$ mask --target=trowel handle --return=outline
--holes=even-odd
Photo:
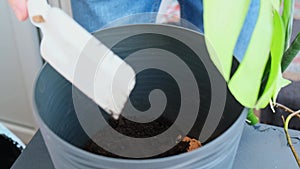
[[[47,0],[28,0],[27,4],[28,8],[29,17],[32,23],[33,24],[38,27],[40,27],[42,23],[46,22],[45,21],[44,17],[48,14],[47,13],[51,7],[50,6],[47,2]]]
[[[36,26],[40,28],[43,34],[43,38],[40,46],[42,57],[58,72],[70,82],[109,113],[113,115],[114,118],[118,118],[135,84],[135,72],[129,65],[111,51],[107,46],[102,43],[83,28],[69,16],[60,9],[58,8],[52,7],[44,0],[28,0],[28,9],[31,22]],[[113,89],[113,85],[117,80],[120,85]],[[118,74],[119,79],[113,78]],[[123,71],[119,71],[121,67]]]
[[[48,4],[46,0],[28,0],[28,10],[30,19],[32,24],[40,28],[43,34],[43,38],[41,42],[41,54],[44,59],[49,63],[61,74],[68,80],[73,83],[73,77],[76,64],[77,60],[86,44],[94,37],[83,28],[69,16],[60,9],[58,8],[52,7]]]

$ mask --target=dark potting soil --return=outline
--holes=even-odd
[[[151,123],[138,123],[128,120],[121,116],[118,120],[112,119],[108,120],[108,124],[117,131],[121,133],[130,137],[143,138],[151,137],[156,135],[166,130],[170,127],[170,123],[167,119],[163,118],[159,118]],[[166,157],[176,155],[190,151],[199,148],[201,144],[198,140],[187,137],[181,137],[180,135],[176,138],[171,138],[167,141],[171,141],[178,142],[178,144],[169,150],[161,154],[152,157],[144,158],[139,159],[149,159]],[[96,144],[92,139],[89,139],[83,148],[85,150],[97,154],[109,157],[117,158],[121,158],[128,159],[127,157],[123,157],[112,153],[107,151],[101,147]],[[95,135],[93,139],[97,142],[101,139],[103,144],[103,139],[105,139],[104,143],[114,148],[121,148],[115,145],[122,145],[122,140],[118,139],[111,140],[107,139],[111,134],[107,127],[105,127]],[[158,145],[153,145],[158,149],[163,148],[161,143],[155,143]]]

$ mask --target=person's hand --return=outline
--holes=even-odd
[[[9,3],[13,10],[15,14],[18,19],[18,20],[23,21],[27,19],[28,17],[27,2],[27,0],[8,0]]]

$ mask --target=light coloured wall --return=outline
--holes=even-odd
[[[28,142],[36,131],[37,127],[33,116],[32,99],[34,79],[35,79],[37,74],[41,67],[42,63],[41,59],[39,55],[38,40],[37,30],[31,25],[29,21],[23,22],[18,22],[7,3],[7,0],[0,1],[0,69],[0,122],[4,124],[23,140],[24,142]]]

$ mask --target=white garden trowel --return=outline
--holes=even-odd
[[[77,23],[70,17],[58,8],[51,7],[45,0],[28,0],[28,9],[31,22],[36,26],[40,28],[43,34],[43,38],[41,42],[41,56],[58,72],[91,99],[107,112],[117,119],[122,111],[135,84],[135,73],[133,69],[107,47],[99,41]]]

